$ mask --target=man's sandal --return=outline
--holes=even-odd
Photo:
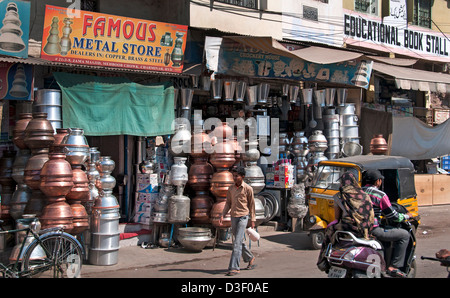
[[[247,267],[245,268],[248,270],[252,270],[258,265],[254,264],[253,264],[255,260],[255,256],[249,263]]]
[[[240,273],[240,271],[236,270],[231,270],[233,271],[229,271],[226,275],[227,276],[234,276]]]

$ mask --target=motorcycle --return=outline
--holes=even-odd
[[[347,231],[336,231],[334,237],[335,237],[334,246],[330,243],[327,248],[326,257],[330,266],[328,273],[328,278],[371,278],[392,277],[386,270],[391,262],[391,259],[394,246],[394,242],[384,242],[376,240],[369,240],[358,238],[351,232]],[[416,275],[416,258],[415,254],[416,240],[413,225],[408,221],[404,221],[398,225],[407,230],[410,235],[410,240],[406,252],[404,267],[399,268],[409,278],[414,278]]]
[[[421,259],[424,260],[426,259],[427,260],[437,261],[441,263],[441,265],[445,266],[447,267],[447,271],[449,274],[448,273],[448,278],[450,278],[450,260],[448,259],[442,259],[427,257],[422,256]]]

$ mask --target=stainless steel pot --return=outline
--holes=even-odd
[[[357,138],[359,134],[358,131],[359,130],[357,125],[341,125],[340,128],[340,137],[343,138]]]
[[[194,251],[202,251],[211,240],[211,230],[207,228],[195,227],[187,227],[183,228],[178,228],[178,240],[182,245],[186,249]]]
[[[167,221],[170,223],[187,223],[190,219],[190,198],[182,195],[174,195],[169,198],[168,205],[168,214]]]

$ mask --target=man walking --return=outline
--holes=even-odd
[[[219,221],[221,224],[225,215],[230,211],[232,228],[232,233],[234,237],[232,253],[228,269],[227,276],[234,276],[240,272],[240,259],[242,255],[244,261],[249,263],[246,269],[251,270],[256,266],[254,264],[255,258],[244,242],[244,235],[249,219],[251,220],[251,227],[255,228],[255,205],[253,191],[252,187],[247,184],[243,181],[245,176],[245,170],[242,166],[237,168],[232,170],[234,182],[235,183],[228,188],[226,203],[221,217]]]

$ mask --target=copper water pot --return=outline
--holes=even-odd
[[[218,140],[220,142],[221,140],[232,139],[233,137],[233,129],[229,126],[227,122],[223,122],[221,126],[215,127],[215,128],[212,133]]]
[[[57,128],[56,130],[56,134],[54,136],[55,138],[54,145],[60,145],[65,136],[69,134],[69,129],[65,128]]]
[[[54,133],[54,129],[51,123],[47,118],[47,113],[40,112],[38,113],[33,113],[32,116],[33,117],[29,122],[26,128],[25,133],[24,141],[26,146],[30,148],[33,152],[33,149],[45,148],[50,146],[55,142]]]
[[[90,196],[89,181],[86,173],[82,170],[81,165],[72,165],[73,179],[73,186],[69,193],[66,195],[66,199],[70,205],[76,202],[81,202],[82,204],[86,203],[90,200]]]
[[[214,168],[211,164],[207,162],[207,157],[198,157],[200,158],[195,158],[194,163],[190,167],[188,177],[189,175],[188,182],[191,188],[197,191],[209,190],[210,186],[210,181],[214,172]]]
[[[19,116],[19,120],[17,121],[15,126],[13,130],[13,143],[20,149],[26,149],[28,148],[24,141],[25,135],[25,131],[27,127],[28,124],[32,118],[32,113],[21,113]]]
[[[207,191],[198,191],[195,197],[191,200],[190,209],[191,222],[197,224],[210,224],[210,214],[212,207],[213,203],[213,199],[209,196]]]
[[[227,193],[228,189],[234,182],[232,173],[229,171],[220,171],[215,173],[214,173],[211,180],[211,193],[217,198],[215,199],[222,198],[226,198]]]
[[[63,201],[59,201],[54,203],[51,203],[44,207],[42,211],[42,215],[40,217],[41,224],[43,229],[55,227],[64,227],[65,232],[71,233],[74,227],[73,224],[73,217],[72,210],[69,204],[67,204],[64,199]]]
[[[207,152],[211,152],[212,150],[211,137],[210,139],[209,135],[202,131],[198,132],[194,132],[192,135],[191,140],[191,149],[190,156],[194,158],[201,157],[205,157],[209,156]]]
[[[215,227],[220,229],[223,228],[223,229],[231,227],[231,219],[230,212],[229,212],[223,217],[222,224],[220,224],[220,218],[222,215],[226,202],[226,200],[222,199],[214,203],[212,207],[210,217],[211,215],[211,224]]]
[[[210,163],[217,169],[228,169],[234,165],[236,161],[235,149],[236,147],[234,142],[225,140],[222,142],[220,142],[214,145],[213,150],[214,148],[214,152],[210,156]]]
[[[370,152],[375,155],[382,155],[386,154],[388,149],[388,145],[382,134],[376,134],[378,135],[374,135],[370,143]]]
[[[40,183],[40,189],[47,197],[49,203],[60,201],[65,201],[65,197],[70,191],[74,185],[73,180],[73,172],[70,163],[65,160],[65,154],[61,153],[54,152],[49,154],[49,159],[43,166],[40,174],[41,178]]]
[[[85,208],[82,204],[76,203],[70,204],[70,206],[72,211],[73,221],[73,228],[71,232],[71,234],[80,234],[87,230],[89,227],[89,217],[87,212]]]
[[[44,152],[42,153],[33,155],[28,161],[24,169],[24,182],[33,190],[39,190],[41,177],[40,176],[43,165],[49,160],[48,153],[49,152]]]

